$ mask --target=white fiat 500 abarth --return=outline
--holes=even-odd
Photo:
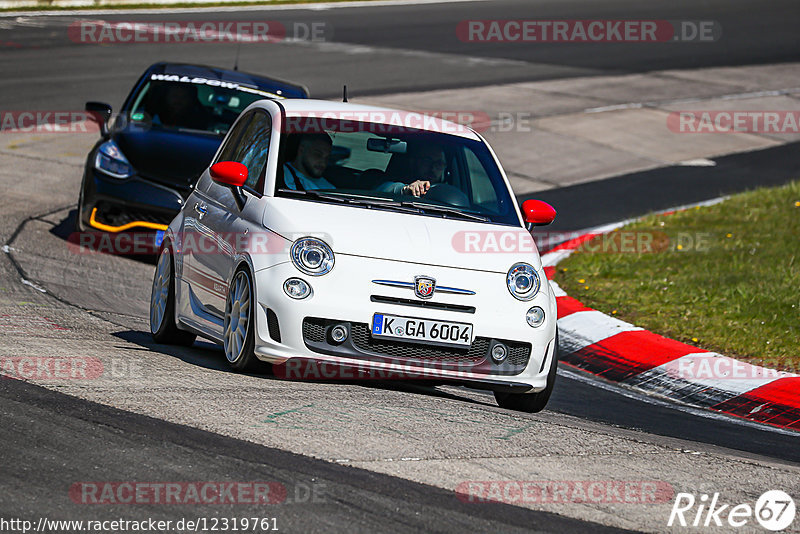
[[[547,203],[529,199],[519,208],[498,159],[484,139],[472,129],[431,116],[346,103],[288,99],[255,101],[239,116],[182,209],[163,234],[152,288],[150,321],[153,338],[160,343],[191,344],[198,335],[222,345],[229,364],[238,371],[253,370],[263,361],[288,378],[364,378],[429,380],[438,384],[460,384],[492,390],[500,406],[529,412],[543,410],[550,396],[557,370],[556,302],[529,229],[551,223],[556,213]]]

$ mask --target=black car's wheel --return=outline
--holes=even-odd
[[[81,185],[74,224],[74,231],[79,233],[84,232],[86,228],[82,220],[82,216],[84,199],[84,184],[82,183]]]
[[[229,287],[224,316],[223,345],[226,358],[230,366],[237,371],[255,371],[259,366],[259,361],[254,354],[255,336],[255,296],[251,274],[245,267],[237,270]]]
[[[152,286],[150,310],[150,328],[153,339],[158,343],[190,346],[196,338],[194,334],[178,329],[175,323],[175,282],[173,265],[170,248],[165,242],[159,255]]]
[[[558,332],[556,329],[556,335],[554,341],[555,345],[554,352],[548,373],[547,382],[545,389],[537,393],[529,393],[518,394],[498,392],[494,392],[495,399],[500,407],[517,411],[533,413],[542,411],[547,405],[553,389],[557,374],[558,352]]]

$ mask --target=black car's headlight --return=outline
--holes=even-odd
[[[97,152],[95,160],[95,168],[105,174],[114,178],[122,179],[130,177],[133,173],[133,169],[115,142],[110,140],[99,146]]]
[[[303,273],[313,276],[320,276],[330,272],[334,265],[334,256],[332,251],[328,245],[322,240],[310,237],[304,237],[295,241],[291,248],[290,253],[292,263]]]
[[[517,263],[512,266],[508,272],[507,277],[507,285],[510,292],[514,297],[520,300],[525,301],[531,300],[538,292],[540,288],[540,280],[538,275],[533,267],[525,263]]]

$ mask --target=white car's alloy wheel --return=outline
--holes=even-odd
[[[177,326],[175,320],[175,278],[173,270],[172,254],[170,248],[165,244],[160,252],[154,276],[151,294],[150,309],[150,323],[151,333],[155,341],[159,343],[184,345],[188,346],[192,344],[196,337],[193,333],[181,330]]]
[[[250,317],[251,300],[250,277],[244,269],[237,273],[231,286],[226,305],[223,336],[225,354],[228,361],[233,364],[242,359],[247,339]]]
[[[169,290],[171,275],[171,261],[169,249],[165,247],[159,257],[155,275],[153,281],[150,306],[150,324],[152,333],[158,332],[162,326],[166,312],[169,296]]]

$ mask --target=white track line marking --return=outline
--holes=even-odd
[[[588,108],[583,111],[588,114],[629,109],[639,109],[645,107],[662,107],[666,105],[701,102],[711,100],[735,100],[790,95],[800,92],[800,87],[792,87],[783,89],[751,92],[735,93],[716,96],[672,99],[657,101],[634,102]]]
[[[677,165],[682,166],[707,167],[716,166],[716,162],[710,159],[704,158],[698,158],[696,159],[686,160],[678,163]]]
[[[38,291],[43,293],[47,293],[47,291],[34,283],[26,279],[22,278],[21,277],[21,282],[25,285],[27,285]]]
[[[451,3],[484,2],[489,0],[379,0],[377,1],[358,1],[270,5],[259,4],[249,5],[203,7],[124,9],[81,9],[54,11],[21,11],[0,13],[0,18],[22,16],[108,15],[133,13],[138,14],[215,12],[268,11],[284,11],[291,10],[314,11],[347,8],[420,5]],[[174,0],[176,4],[188,0]],[[208,0],[206,3],[220,0]],[[142,0],[144,4],[148,0]],[[158,0],[154,0],[157,4]]]

